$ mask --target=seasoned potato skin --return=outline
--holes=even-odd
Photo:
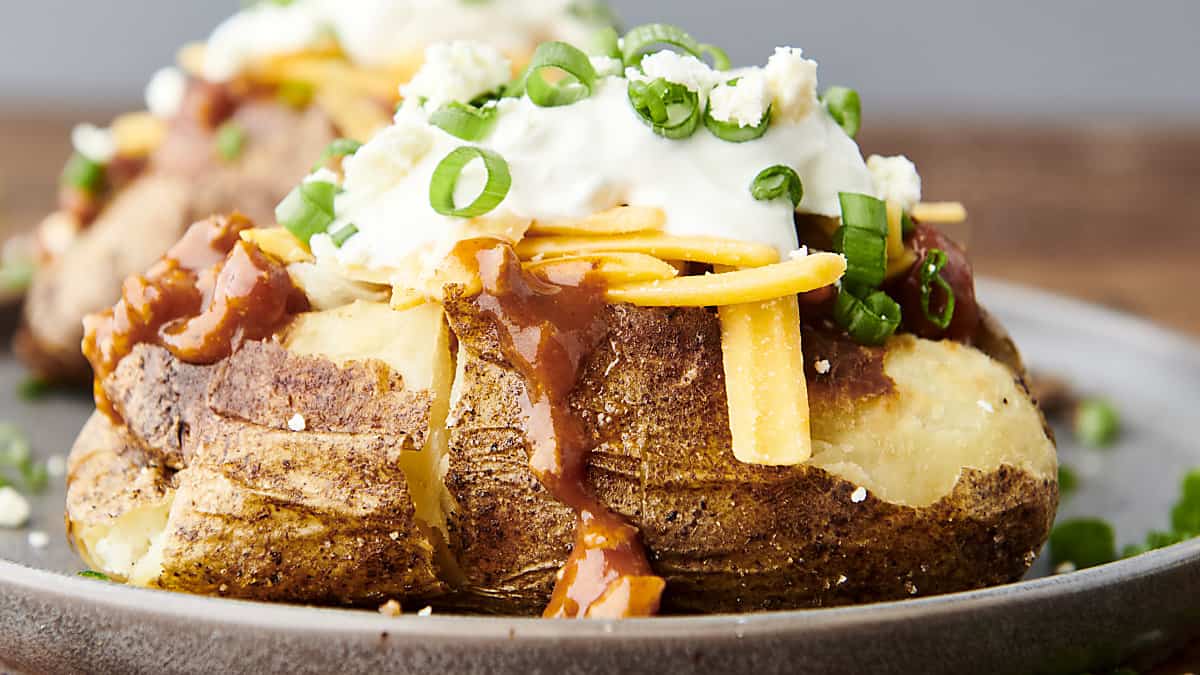
[[[212,135],[190,128],[173,128],[163,147],[154,154],[145,173],[120,193],[62,254],[36,272],[28,292],[20,328],[14,345],[20,357],[40,376],[49,380],[86,382],[92,373],[80,350],[83,316],[107,308],[120,295],[123,279],[151,267],[195,220],[238,208],[258,222],[273,222],[275,204],[310,170],[312,162],[336,135],[328,117],[315,107],[300,113],[274,101],[252,101],[240,107],[231,120],[246,132],[245,152],[232,164],[218,157]]]
[[[459,346],[455,396],[450,413],[445,485],[452,500],[446,545],[457,564],[453,576],[439,564],[430,534],[415,519],[394,454],[425,439],[428,400],[403,390],[403,382],[378,361],[336,366],[321,357],[298,357],[273,344],[250,344],[214,367],[184,365],[159,348],[140,345],[103,385],[126,424],[94,418],[75,445],[73,464],[111,462],[108,468],[73,473],[68,521],[94,517],[95,505],[130,498],[110,495],[136,467],[152,466],[154,482],[177,490],[160,587],[184,591],[265,600],[364,605],[386,598],[482,612],[532,614],[541,612],[573,539],[574,516],[532,477],[517,402],[524,384],[502,355],[493,328],[465,301],[451,300],[445,310]],[[1058,498],[1055,478],[1016,466],[964,470],[952,490],[932,503],[913,506],[860,495],[856,484],[815,466],[771,467],[740,464],[730,450],[718,321],[705,309],[651,309],[615,305],[606,309],[609,334],[587,361],[570,402],[596,443],[588,475],[599,497],[640,527],[654,570],[668,580],[663,609],[672,612],[717,612],[828,606],[950,592],[1016,580],[1025,572],[1049,532]],[[897,396],[881,372],[880,387],[857,387],[849,380],[810,387],[815,429],[836,424],[849,408]],[[884,349],[860,353],[864,367],[908,346],[904,337]],[[1046,445],[1040,415],[1025,396],[1027,422]],[[285,421],[296,411],[308,421],[305,432],[288,432]],[[1018,361],[998,369],[1022,392]]]

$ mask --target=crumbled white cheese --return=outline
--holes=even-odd
[[[797,260],[805,258],[809,256],[810,252],[806,244],[797,249],[789,252],[788,255],[789,259],[793,260]]]
[[[898,203],[904,210],[908,211],[921,200],[921,180],[914,163],[902,155],[887,157],[872,154],[867,160],[867,166],[875,183],[877,196],[882,199]]]
[[[667,49],[645,56],[641,63],[641,69],[631,67],[626,69],[626,77],[631,80],[644,81],[651,81],[659,78],[683,85],[691,91],[699,93],[702,98],[706,97],[711,89],[720,81],[721,75],[702,61],[691,55],[682,55]]]
[[[467,41],[432,44],[426,49],[424,64],[408,84],[400,88],[404,98],[422,100],[427,110],[435,110],[444,104],[453,101],[468,102],[483,94],[498,89],[512,78],[510,61],[497,49],[484,43]]]
[[[49,544],[50,540],[49,536],[46,532],[39,530],[36,530],[29,532],[27,540],[30,547],[36,549],[45,549]]]
[[[427,606],[417,612],[418,616],[426,617],[433,615],[433,609],[431,606]]]
[[[393,540],[393,541],[397,541],[400,537],[400,533],[398,531],[394,531],[389,534],[389,538]]]
[[[770,95],[774,105],[774,114],[784,119],[797,120],[804,118],[817,106],[817,62],[803,58],[802,49],[789,47],[778,47],[768,61],[764,71]]]
[[[67,470],[67,463],[65,458],[61,455],[53,455],[46,459],[46,466],[47,474],[51,477],[58,478],[64,476]]]
[[[296,413],[288,420],[287,425],[288,429],[295,432],[302,432],[307,428],[306,421],[303,415]]]
[[[344,181],[343,186],[348,193],[357,192],[374,195],[389,189],[404,179],[415,165],[430,151],[434,144],[433,132],[421,119],[399,114],[394,124],[378,134],[354,154],[343,160]]]
[[[98,127],[87,123],[75,126],[71,134],[72,145],[76,152],[95,163],[106,164],[113,159],[117,152],[117,146],[115,138],[110,129]]]
[[[31,511],[30,504],[21,494],[11,487],[1,487],[0,492],[0,528],[18,528],[24,526],[28,521]]]
[[[859,486],[851,495],[851,501],[854,503],[860,503],[866,500],[867,495],[867,491],[865,487]]]
[[[145,89],[145,100],[149,111],[158,118],[168,119],[173,117],[180,111],[187,89],[187,77],[182,71],[174,67],[165,67],[154,73]]]
[[[991,414],[995,412],[993,405],[989,402],[981,399],[977,401],[977,406],[987,413]]]
[[[815,362],[814,366],[815,370],[818,374],[824,375],[829,373],[831,369],[831,363],[826,359],[822,359]]]
[[[843,574],[838,577],[836,584],[840,586],[848,581],[848,577]]]
[[[1054,574],[1064,574],[1076,571],[1077,567],[1075,563],[1071,561],[1064,561],[1054,568]]]
[[[766,77],[761,70],[751,70],[732,83],[721,83],[711,91],[709,101],[709,111],[714,120],[727,123],[736,123],[740,127],[754,127],[760,124],[771,102],[771,97],[768,90]]]
[[[598,77],[617,76],[621,76],[624,67],[622,61],[618,59],[606,56],[590,56],[590,62]]]
[[[394,599],[391,599],[379,607],[380,614],[391,617],[398,617],[402,615],[402,608],[399,602]]]

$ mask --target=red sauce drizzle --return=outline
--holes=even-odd
[[[216,217],[195,224],[145,275],[131,276],[124,282],[121,299],[112,308],[86,318],[83,349],[96,374],[95,391],[97,407],[115,418],[115,413],[99,385],[138,343],[160,344],[185,363],[210,364],[228,356],[244,341],[267,339],[294,313],[307,309],[307,300],[293,284],[284,266],[238,236],[253,224],[238,213],[228,217]]]
[[[656,614],[665,582],[652,571],[636,527],[601,503],[587,485],[587,461],[593,446],[580,419],[570,409],[568,398],[575,386],[582,363],[603,336],[604,288],[589,270],[577,279],[555,279],[555,284],[526,274],[510,245],[490,240],[476,240],[459,247],[458,254],[466,264],[477,266],[484,290],[472,302],[496,325],[505,355],[522,376],[526,385],[521,406],[530,445],[530,468],[543,486],[578,515],[574,547],[563,568],[544,616],[554,618],[618,618]]]

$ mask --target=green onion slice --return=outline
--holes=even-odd
[[[628,95],[631,103],[641,119],[658,135],[671,139],[682,139],[692,136],[698,128],[703,115],[699,95],[681,84],[659,78],[649,82],[630,81],[628,85]]]
[[[350,238],[359,232],[358,228],[352,224],[349,224],[330,235],[335,246],[339,248]]]
[[[79,577],[94,579],[102,581],[110,581],[109,577],[103,573],[88,569],[90,570],[84,570],[77,573]]]
[[[920,270],[920,287],[921,307],[926,318],[941,330],[947,329],[953,319],[955,308],[955,295],[953,290],[940,273],[947,263],[947,255],[942,249],[928,249]],[[943,290],[946,298],[945,306],[940,315],[934,315],[929,308],[934,284]]]
[[[338,159],[353,155],[362,147],[362,143],[352,139],[346,138],[339,138],[331,142],[322,153],[317,163],[313,169],[314,171],[324,166],[331,160],[336,158]]]
[[[334,184],[323,181],[307,181],[295,188],[276,208],[276,218],[279,223],[307,245],[314,235],[326,232],[335,219],[334,202],[338,189]]]
[[[246,134],[243,128],[235,122],[231,121],[221,125],[216,134],[216,145],[219,155],[226,161],[235,161],[242,153],[246,140]]]
[[[312,85],[306,82],[297,80],[287,80],[279,84],[276,94],[277,100],[284,105],[297,110],[307,107],[312,101],[314,94],[314,89]]]
[[[430,187],[430,202],[435,211],[443,215],[470,218],[486,214],[496,208],[506,197],[511,186],[511,176],[508,165],[502,156],[490,150],[471,146],[462,146],[453,151],[440,162],[433,174]],[[487,174],[487,181],[481,193],[467,207],[455,208],[454,193],[459,177],[466,166],[476,159],[483,161]]]
[[[64,184],[92,194],[99,192],[103,186],[105,178],[105,166],[95,162],[80,154],[75,152],[68,161],[62,173],[61,180]]]
[[[459,102],[451,102],[442,106],[430,116],[429,122],[457,138],[468,141],[478,141],[485,137],[491,130],[496,122],[497,110],[495,106],[487,106],[480,108]]]
[[[877,290],[864,289],[851,283],[844,282],[837,297],[834,310],[834,319],[855,341],[867,345],[880,345],[897,330],[902,318],[900,305],[885,293]]]
[[[821,100],[829,113],[850,138],[855,138],[861,126],[861,101],[858,92],[850,88],[835,86],[826,90]]]
[[[619,60],[623,58],[619,40],[619,36],[615,28],[611,26],[607,26],[597,31],[592,38],[591,52],[593,55],[609,57]]]
[[[886,251],[887,221],[886,205],[883,201],[867,195],[852,193],[838,193],[842,216],[842,225],[834,234],[834,248],[845,255],[847,260],[846,282],[869,288],[878,287],[885,280],[887,263]]]
[[[1086,445],[1094,447],[1106,447],[1110,445],[1117,439],[1120,429],[1119,417],[1114,407],[1108,402],[1102,399],[1090,398],[1080,402],[1075,412],[1073,420],[1073,429],[1078,439]]]
[[[638,26],[627,32],[623,39],[622,50],[623,61],[628,65],[638,66],[655,45],[671,45],[703,61],[705,55],[712,56],[713,67],[719,70],[727,70],[730,66],[730,60],[724,51],[712,45],[701,44],[685,31],[678,27],[669,24],[653,23]]]
[[[767,201],[786,196],[795,208],[800,204],[804,193],[802,181],[793,169],[784,165],[775,165],[763,170],[756,176],[751,185],[751,192],[755,199],[762,201]]]
[[[1052,564],[1057,566],[1063,563],[1071,563],[1078,569],[1092,567],[1114,561],[1117,556],[1113,527],[1103,520],[1092,518],[1082,518],[1062,522],[1055,526],[1050,537],[1049,544]]]
[[[588,97],[592,94],[596,79],[596,73],[587,54],[573,46],[562,42],[546,42],[538,46],[525,76],[525,90],[532,102],[543,107],[554,107],[568,105]],[[548,68],[555,68],[563,71],[568,75],[558,84],[550,84],[541,76],[541,71]]]
[[[769,104],[757,126],[742,126],[736,122],[716,120],[712,115],[711,105],[706,111],[704,117],[704,123],[706,127],[712,134],[725,141],[737,143],[745,142],[759,138],[765,134],[770,124],[772,108]],[[741,78],[737,78],[727,81],[728,86],[735,86]]]
[[[902,232],[902,236],[906,238],[912,235],[915,230],[916,224],[911,215],[907,212],[903,212],[901,218]]]

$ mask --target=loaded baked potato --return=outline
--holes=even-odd
[[[34,269],[16,348],[25,362],[43,379],[87,381],[91,373],[79,349],[82,317],[105,307],[119,294],[123,279],[150,266],[197,218],[238,209],[262,223],[270,223],[275,205],[310,170],[328,144],[340,135],[364,141],[387,122],[405,84],[422,61],[425,47],[438,40],[469,38],[485,40],[522,61],[541,39],[586,35],[595,18],[574,16],[565,1],[471,3],[448,0],[413,5],[402,1],[329,3],[315,0],[258,3],[234,15],[215,31],[206,45],[191,45],[180,52],[180,69],[163,69],[146,89],[149,112],[123,115],[105,130],[82,124],[72,134],[76,151],[63,174],[59,208],[39,225],[34,236]],[[443,46],[429,56],[436,60],[454,59],[453,48]],[[428,96],[428,84],[414,83],[413,95]]]
[[[783,78],[769,86],[757,124],[772,127],[750,140],[719,126],[677,135],[644,96],[719,110],[726,75],[689,56],[620,54],[631,72],[590,73],[579,50],[560,45],[535,55],[524,95],[494,102],[495,127],[477,134],[428,122],[433,111],[414,101],[370,144],[308,178],[278,208],[282,228],[256,228],[240,215],[199,222],[158,265],[126,282],[120,303],[88,319],[85,349],[95,369],[98,409],[71,450],[67,515],[71,540],[88,564],[118,580],[172,590],[261,600],[362,606],[390,600],[474,611],[596,617],[826,606],[949,592],[1016,580],[1029,567],[1049,532],[1057,502],[1055,450],[1010,339],[976,304],[964,253],[919,217],[931,213],[863,161],[842,122],[852,110],[815,102],[815,81]],[[697,233],[688,215],[764,217],[760,229]],[[701,191],[671,180],[698,159],[692,150],[724,162]],[[777,144],[818,135],[811,155],[760,178],[762,161],[804,150]],[[548,62],[568,70],[585,92],[533,79]],[[781,49],[765,74],[806,72],[811,62]],[[662,180],[639,191],[636,163],[652,156]],[[565,216],[538,195],[585,201],[584,216]],[[632,136],[619,157],[582,153],[588,143],[618,144]],[[694,99],[672,72],[711,80]],[[590,139],[572,124],[601,124],[606,134]],[[456,195],[458,178],[475,181],[474,191]],[[638,49],[638,28],[622,44]],[[673,43],[695,46],[680,30]]]

